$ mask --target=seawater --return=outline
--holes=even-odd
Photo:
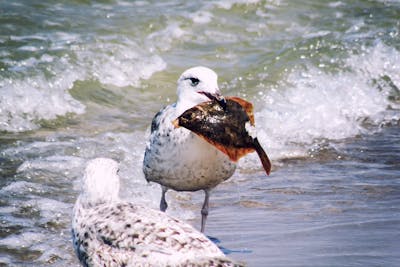
[[[0,2],[0,266],[78,266],[70,240],[70,221],[72,207],[80,188],[80,178],[86,162],[93,157],[105,156],[120,160],[124,199],[157,208],[160,195],[159,186],[145,182],[141,169],[143,153],[151,119],[160,108],[175,101],[176,80],[187,67],[205,65],[219,73],[219,83],[223,94],[240,96],[254,103],[256,124],[260,141],[272,159],[274,168],[270,177],[266,177],[256,155],[252,154],[241,160],[235,176],[214,190],[211,196],[211,210],[206,230],[232,258],[243,260],[250,266],[399,266],[400,200],[400,89],[400,2],[387,0],[375,1],[258,0],[184,1],[43,1],[39,2],[18,0]],[[168,192],[169,213],[198,227],[203,193],[180,193]]]

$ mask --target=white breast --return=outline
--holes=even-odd
[[[204,140],[188,130],[183,128],[175,128],[172,122],[176,117],[174,106],[168,106],[153,120],[153,130],[145,154],[143,169],[147,180],[156,182],[178,191],[196,191],[202,189],[212,188],[233,175],[236,165],[224,154]]]

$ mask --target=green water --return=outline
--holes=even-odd
[[[207,234],[218,238],[230,257],[243,260],[252,266],[400,266],[397,243],[399,230],[399,153],[400,89],[400,3],[396,1],[314,1],[310,0],[230,1],[39,1],[0,1],[0,264],[12,266],[65,266],[78,264],[72,249],[69,233],[71,210],[79,189],[79,178],[87,160],[99,156],[112,157],[120,162],[124,188],[122,197],[157,208],[160,195],[159,186],[145,183],[141,168],[144,148],[151,119],[160,108],[176,101],[176,80],[185,69],[198,65],[208,66],[218,72],[221,91],[226,95],[237,95],[254,103],[258,138],[274,162],[272,176],[265,178],[256,154],[242,159],[233,178],[213,190]],[[202,193],[180,194],[171,192],[168,196],[171,206],[169,213],[198,226]]]

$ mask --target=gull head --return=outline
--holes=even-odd
[[[226,104],[225,98],[221,95],[218,85],[217,81],[218,77],[216,73],[212,70],[206,67],[198,66],[199,67],[194,67],[184,71],[178,80],[177,93],[178,97],[177,106],[178,117],[182,113],[188,109],[201,103],[206,101],[215,100],[224,108]]]
[[[99,202],[110,202],[118,199],[119,192],[120,186],[120,182],[118,174],[118,163],[112,159],[104,158],[96,158],[89,161],[86,167],[83,180],[83,191],[81,196],[88,202],[98,203]]]

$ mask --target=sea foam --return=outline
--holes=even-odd
[[[268,149],[273,158],[297,157],[306,156],[308,149],[320,140],[335,140],[353,137],[360,134],[367,134],[379,129],[380,125],[392,120],[399,120],[399,112],[390,112],[390,109],[399,109],[399,103],[390,100],[390,95],[399,93],[397,89],[400,85],[400,53],[396,50],[388,47],[381,43],[369,49],[365,48],[363,53],[351,56],[346,59],[342,70],[335,73],[327,73],[322,69],[309,65],[305,68],[294,68],[288,75],[277,87],[264,93],[264,107],[255,114],[259,137]]]
[[[32,36],[12,36],[14,41],[24,43],[32,38],[39,39],[44,39],[50,44],[45,53],[40,52],[45,48],[35,45],[23,45],[16,50],[24,52],[39,53],[37,55],[17,60],[9,58],[5,54],[1,61],[5,66],[0,74],[0,131],[18,132],[34,130],[40,127],[40,120],[55,120],[59,116],[64,116],[69,113],[80,114],[85,113],[85,105],[72,97],[69,90],[73,88],[76,81],[97,80],[104,85],[122,87],[131,86],[135,87],[139,86],[141,80],[150,78],[153,73],[164,69],[166,64],[159,55],[150,53],[128,38],[109,37],[83,43],[84,35],[56,32],[49,36],[44,37],[39,34]]]
[[[34,122],[43,119],[47,120],[54,119],[60,115],[64,115],[70,112],[80,114],[84,112],[85,108],[81,103],[71,97],[65,90],[71,88],[75,78],[66,74],[66,75],[49,80],[42,75],[37,75],[33,77],[28,77],[20,79],[15,79],[11,78],[0,81],[0,88],[1,92],[0,99],[0,130],[14,132],[25,131],[35,129],[39,126]]]

